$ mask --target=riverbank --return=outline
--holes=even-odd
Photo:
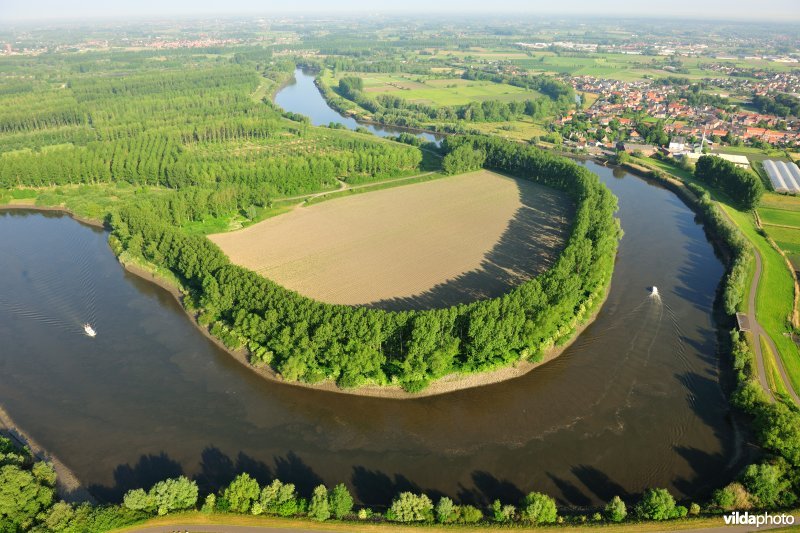
[[[119,263],[127,272],[156,285],[171,294],[198,331],[235,360],[264,379],[286,385],[349,395],[400,400],[415,399],[446,394],[458,391],[492,385],[521,377],[558,357],[577,340],[585,329],[594,322],[609,293],[610,282],[607,286],[602,298],[592,302],[592,308],[585,320],[578,318],[579,322],[566,342],[547,351],[540,361],[532,362],[523,360],[502,368],[470,374],[454,373],[446,375],[432,382],[424,390],[417,392],[407,392],[398,385],[366,385],[350,389],[344,389],[329,381],[314,384],[286,380],[277,372],[269,367],[254,367],[249,360],[249,352],[245,349],[231,349],[211,333],[209,328],[199,323],[197,315],[186,308],[183,301],[185,291],[176,282],[158,274],[155,270],[146,267],[118,256]],[[57,212],[68,216],[82,223],[103,229],[102,221],[83,219],[68,209],[57,207],[40,206],[29,204],[18,206],[14,203],[16,209],[49,212]]]
[[[59,497],[63,500],[70,503],[90,502],[94,504],[96,500],[82,484],[70,468],[36,442],[32,437],[19,427],[3,407],[0,407],[0,434],[14,441],[22,447],[28,449],[36,460],[47,462],[52,466],[57,476],[56,489]]]
[[[291,386],[328,392],[358,396],[400,400],[415,399],[446,394],[462,390],[486,386],[518,378],[558,357],[578,339],[585,329],[593,323],[610,293],[610,282],[607,286],[602,298],[596,301],[588,318],[575,328],[568,341],[547,351],[540,362],[520,361],[512,365],[494,370],[471,374],[454,373],[446,375],[434,381],[425,389],[419,392],[407,392],[398,385],[370,385],[349,389],[344,389],[329,381],[314,384],[286,380],[277,372],[268,366],[257,367],[250,364],[249,353],[246,349],[231,349],[211,333],[209,328],[199,323],[197,315],[190,312],[183,303],[183,292],[181,288],[149,270],[137,265],[120,261],[120,263],[128,272],[157,285],[171,294],[180,305],[198,331],[235,360],[254,373],[267,380]]]
[[[78,215],[68,208],[61,206],[42,206],[34,204],[20,203],[14,204],[0,204],[0,211],[24,211],[29,210],[34,211],[60,213],[66,215],[83,224],[100,229],[107,229],[103,221],[99,220],[86,218]]]

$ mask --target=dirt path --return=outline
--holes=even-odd
[[[307,200],[347,190],[354,190],[377,186],[389,183],[402,182],[431,175],[435,173],[435,171],[433,171],[401,178],[396,178],[366,183],[358,185],[352,186],[337,178],[339,185],[338,189],[313,193],[278,199],[277,201],[284,201]]]
[[[443,528],[434,526],[404,526],[397,524],[375,524],[327,523],[311,524],[306,523],[293,526],[270,526],[266,525],[254,526],[215,524],[211,523],[203,524],[194,523],[153,526],[125,529],[126,533],[252,533],[260,532],[281,533],[308,533],[324,531],[346,531],[368,533],[408,530],[426,533],[443,530]],[[788,526],[765,524],[758,527],[751,525],[725,525],[721,519],[712,525],[699,526],[688,520],[678,524],[666,522],[663,531],[680,531],[686,533],[740,533],[780,529]],[[624,524],[603,526],[603,528],[613,532],[658,531],[658,522],[643,524]],[[545,526],[544,531],[580,532],[586,530],[587,526],[560,527],[556,526]],[[463,531],[469,533],[484,530],[481,526],[462,526]],[[539,531],[541,527],[530,526],[514,528],[521,531]],[[794,517],[794,523],[800,522],[800,517],[793,513],[786,513]]]

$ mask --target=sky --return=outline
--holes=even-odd
[[[615,16],[697,18],[793,21],[800,21],[800,0],[558,0],[434,0],[181,0],[0,0],[0,22],[69,19],[134,17],[187,16],[243,14],[318,13],[364,14],[409,12],[414,13],[500,13],[559,14],[570,15],[581,14]]]

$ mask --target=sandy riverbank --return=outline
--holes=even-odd
[[[539,362],[520,361],[515,364],[494,370],[470,374],[453,373],[442,377],[433,382],[423,391],[412,393],[405,391],[398,385],[383,386],[377,385],[368,385],[351,389],[341,389],[333,382],[329,381],[313,384],[285,380],[279,373],[268,367],[255,367],[249,362],[247,349],[233,350],[227,347],[204,326],[197,321],[197,316],[186,310],[182,300],[183,294],[180,287],[146,269],[134,264],[120,261],[121,266],[128,272],[154,284],[169,292],[176,300],[198,330],[212,342],[249,370],[270,381],[292,386],[343,394],[390,399],[414,399],[450,393],[462,390],[490,385],[517,378],[554,359],[563,353],[595,319],[608,295],[608,288],[603,296],[603,300],[597,303],[595,310],[582,324],[577,327],[568,341],[562,345],[549,350]],[[10,208],[15,209],[63,213],[83,223],[96,227],[104,227],[100,221],[81,219],[67,208],[17,204],[13,204]]]
[[[14,422],[6,410],[0,407],[0,434],[11,439],[23,447],[28,448],[36,459],[51,464],[57,476],[56,488],[60,498],[67,502],[74,503],[87,501],[96,503],[92,495],[82,485],[75,474],[63,463],[59,459],[48,452]]]

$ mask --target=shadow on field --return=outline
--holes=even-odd
[[[484,257],[480,268],[448,280],[418,295],[380,300],[366,305],[369,307],[397,311],[401,310],[443,308],[472,301],[500,296],[516,286],[547,270],[554,262],[564,247],[574,215],[574,205],[560,192],[529,182],[517,179],[517,185],[522,206],[517,210],[500,239]]]

